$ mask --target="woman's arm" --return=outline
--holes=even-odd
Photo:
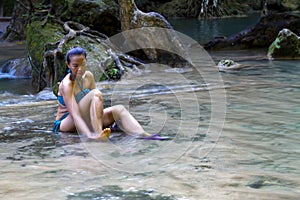
[[[71,82],[67,83],[62,83],[64,84],[61,92],[65,102],[67,108],[74,121],[75,126],[78,132],[82,134],[87,134],[88,137],[91,137],[91,133],[87,125],[83,119],[80,112],[79,107],[75,99],[73,92],[73,87],[71,83]]]

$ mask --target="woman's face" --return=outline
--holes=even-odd
[[[82,77],[85,72],[87,68],[87,66],[86,59],[84,55],[74,55],[70,57],[70,61],[69,65],[67,62],[68,67],[72,72],[75,77]]]

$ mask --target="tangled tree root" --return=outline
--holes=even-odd
[[[143,63],[132,57],[123,53],[116,48],[110,41],[109,43],[109,38],[105,35],[96,31],[92,30],[85,26],[79,23],[72,21],[66,22],[61,22],[64,30],[67,34],[61,39],[53,43],[48,42],[44,44],[44,51],[45,49],[43,60],[43,69],[39,72],[38,85],[43,85],[42,82],[44,80],[43,75],[46,75],[47,85],[51,87],[55,86],[58,81],[61,81],[64,75],[59,72],[60,68],[65,66],[64,55],[63,50],[70,40],[72,40],[81,35],[86,36],[101,44],[107,48],[106,52],[110,56],[113,61],[114,67],[117,68],[117,76],[112,77],[103,69],[104,65],[108,66],[108,63],[98,63],[99,68],[103,73],[106,78],[110,80],[113,79],[120,79],[125,73],[127,71],[126,68],[133,68],[136,70],[138,70],[136,66],[139,65],[143,65]],[[41,90],[42,88],[37,89]]]

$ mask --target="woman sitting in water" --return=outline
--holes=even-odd
[[[103,109],[103,105],[102,94],[96,87],[93,74],[89,71],[87,71],[86,52],[82,47],[75,47],[67,52],[66,57],[66,62],[69,72],[60,83],[58,93],[58,110],[53,130],[56,132],[60,131],[63,132],[75,132],[77,128],[78,133],[82,133],[86,134],[88,138],[99,139],[106,139],[110,136],[111,130],[109,127],[116,121],[120,120],[124,132],[128,134],[141,136],[145,138],[151,138],[155,139],[158,135],[151,135],[145,132],[141,126],[131,114],[122,105],[118,105]]]

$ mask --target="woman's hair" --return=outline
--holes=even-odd
[[[83,48],[79,47],[75,47],[71,49],[66,53],[66,60],[68,64],[70,63],[70,59],[72,56],[79,55],[84,55],[86,59],[86,52]]]

